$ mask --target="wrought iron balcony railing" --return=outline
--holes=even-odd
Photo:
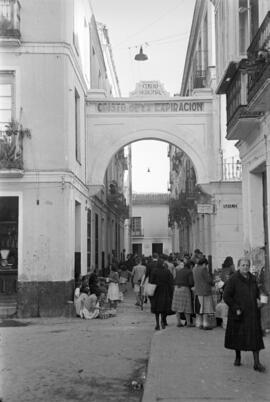
[[[107,201],[110,207],[111,206],[122,218],[127,219],[129,218],[129,207],[130,206],[126,205],[126,200],[123,194],[119,192],[118,192],[111,194],[110,192],[107,196]]]
[[[199,69],[201,70],[196,70],[193,82],[193,88],[205,88],[206,86],[206,78],[207,74],[206,70],[203,70]]]
[[[23,170],[23,140],[24,136],[31,137],[30,129],[23,129],[19,123],[13,121],[5,125],[4,129],[0,130],[0,170],[16,169]]]
[[[248,78],[250,69],[254,69],[254,63],[250,63],[249,59],[243,59],[239,62],[230,62],[223,80],[217,92],[219,94],[226,93],[227,103],[227,139],[240,139],[240,136],[248,135],[247,127],[250,129],[252,124],[256,124],[256,120],[261,117],[261,111],[252,111],[248,109],[248,99],[247,95],[248,91]],[[239,124],[244,124],[243,129],[240,130]]]
[[[21,8],[19,0],[0,0],[0,37],[9,38],[13,38],[20,39],[21,35],[20,30],[20,10]]]
[[[223,163],[222,178],[223,181],[241,181],[242,179],[242,166],[240,161],[236,161],[238,162],[230,162],[232,163],[225,162]]]
[[[137,230],[132,230],[132,237],[143,237],[144,235],[144,231],[143,229],[139,229]]]
[[[270,76],[270,54],[269,50],[270,40],[270,11],[269,11],[263,21],[252,41],[247,51],[248,58],[254,65],[252,69],[250,69],[248,76],[248,102],[250,102],[259,89]]]
[[[258,54],[258,51],[267,48],[268,45],[270,40],[270,11],[268,11],[262,23],[254,37],[248,49],[247,50],[247,54],[249,59],[256,59]]]

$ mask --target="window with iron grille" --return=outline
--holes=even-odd
[[[141,231],[142,227],[141,222],[142,224],[141,219],[141,217],[132,217],[132,231],[134,232]]]
[[[99,260],[99,219],[98,214],[95,214],[95,267],[98,268]]]
[[[80,118],[81,112],[80,107],[81,109],[80,102],[80,97],[75,87],[75,152],[76,160],[79,162],[81,162],[81,142],[80,123]]]
[[[92,210],[88,209],[87,214],[87,270],[88,272],[91,266],[91,211]]]

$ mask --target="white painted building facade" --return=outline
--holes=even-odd
[[[128,212],[123,194],[123,181],[128,161],[120,146],[107,162],[99,192],[91,192],[88,179],[89,157],[86,146],[91,141],[87,132],[85,99],[90,90],[114,96],[121,95],[110,52],[102,52],[105,45],[109,46],[108,35],[102,35],[99,31],[88,0],[60,1],[12,0],[0,3],[0,83],[1,87],[0,118],[1,127],[0,158],[0,226],[1,250],[9,249],[9,257],[1,256],[0,294],[16,292],[18,316],[43,316],[65,314],[67,302],[73,298],[74,276],[80,272],[85,275],[92,265],[101,271],[114,258],[120,258],[124,248],[124,219]],[[18,126],[6,133],[6,124],[12,120],[18,122]],[[113,82],[109,82],[107,71],[109,67]],[[8,280],[14,272],[14,280]]]
[[[211,118],[211,130],[208,134],[207,140],[211,145],[208,158],[212,173],[206,186],[199,187],[193,161],[188,154],[170,145],[169,154],[171,163],[170,184],[172,203],[170,222],[173,232],[173,243],[175,252],[187,252],[191,253],[197,248],[201,249],[211,260],[213,270],[220,267],[226,256],[232,256],[234,260],[237,260],[242,242],[242,209],[241,186],[241,168],[238,151],[234,144],[226,139],[226,104],[225,99],[215,95],[216,81],[215,59],[216,55],[214,5],[209,1],[196,0],[182,81],[180,95],[185,96],[196,95],[197,93],[210,92],[213,98],[213,112]]]
[[[132,253],[142,256],[151,256],[154,252],[160,255],[163,254],[169,255],[172,251],[172,244],[171,231],[168,226],[169,204],[169,194],[163,193],[133,193],[132,210],[132,230],[131,234],[132,248]]]
[[[227,140],[238,141],[237,146],[239,150],[242,166],[243,175],[242,186],[243,214],[243,241],[240,253],[250,256],[253,269],[263,273],[263,290],[269,293],[270,289],[269,258],[270,253],[269,238],[270,216],[269,202],[270,196],[269,146],[270,142],[269,130],[270,122],[269,91],[269,81],[270,61],[269,57],[270,5],[270,0],[248,0],[244,1],[212,1],[215,8],[216,30],[216,35],[219,41],[223,41],[222,51],[217,46],[217,94],[226,94],[227,104]],[[262,311],[264,327],[270,328],[270,309],[269,304]]]

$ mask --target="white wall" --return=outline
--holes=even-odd
[[[169,206],[166,204],[156,205],[154,204],[150,205],[133,205],[132,210],[132,217],[142,217],[142,229],[144,234],[143,238],[133,238],[132,243],[143,243],[143,254],[147,256],[152,254],[152,243],[163,243],[163,253],[168,254],[172,252],[172,240],[171,231],[168,226],[168,222]]]

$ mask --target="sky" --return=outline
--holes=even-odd
[[[92,5],[96,20],[107,26],[111,44],[122,96],[127,97],[135,88],[137,82],[144,80],[157,80],[164,84],[165,90],[169,92],[171,96],[180,92],[182,75],[194,8],[195,0],[91,0]],[[169,160],[167,156],[168,144],[158,141],[140,141],[132,144],[132,186],[134,192],[167,192],[169,177]],[[143,46],[143,50],[149,60],[140,62],[134,60],[135,55],[139,52],[140,46]],[[150,172],[147,171],[150,166]]]

